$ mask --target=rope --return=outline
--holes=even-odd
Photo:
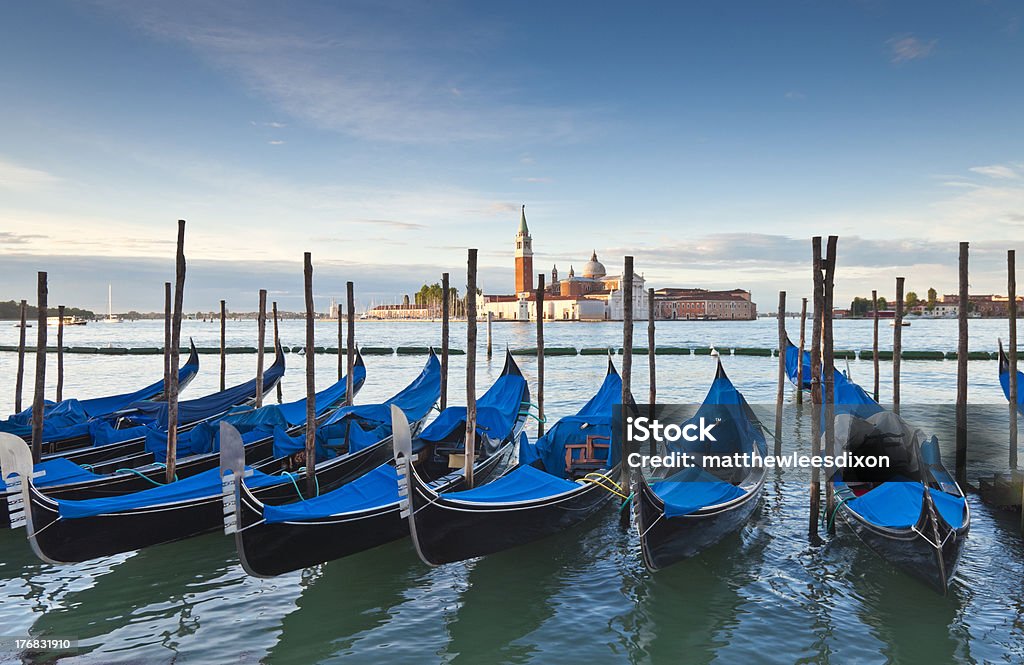
[[[618,512],[622,512],[627,506],[629,506],[634,497],[634,493],[630,493],[625,499],[623,503],[622,503]]]
[[[166,484],[150,478],[143,473],[133,468],[123,468],[115,470],[114,474],[127,473],[135,474],[157,486],[162,486]],[[162,468],[166,468],[165,464],[158,463],[155,465]],[[174,475],[174,481],[178,480],[177,474]]]
[[[827,517],[825,521],[827,531],[831,532],[835,522],[835,518],[841,506],[845,504],[852,497],[844,497],[837,502],[835,507],[832,512],[831,516]]]
[[[592,472],[585,475],[582,479],[583,482],[588,482],[598,486],[615,495],[628,501],[628,497],[623,491],[622,487],[606,474],[596,472]],[[604,483],[610,483],[611,487]]]
[[[523,415],[534,418],[538,423],[545,424],[548,422],[546,417],[540,417],[530,412],[530,407],[536,408],[539,412],[540,408],[538,405],[528,402],[521,402],[518,415],[522,416]],[[523,405],[527,406],[525,410],[523,410]]]

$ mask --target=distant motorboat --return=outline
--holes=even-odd
[[[900,325],[903,327],[907,327],[911,326],[911,322],[909,321],[902,321]],[[896,323],[895,321],[891,321],[889,325],[891,326],[889,327],[896,327]]]
[[[87,325],[88,321],[86,319],[76,316],[63,316],[63,326],[82,326]],[[61,317],[57,316],[51,316],[47,318],[47,325],[52,326],[58,326],[61,322]]]

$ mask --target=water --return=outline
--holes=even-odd
[[[248,578],[240,568],[231,540],[217,534],[79,565],[54,567],[35,560],[19,531],[0,534],[0,634],[78,637],[81,653],[65,662],[417,663],[772,662],[1024,662],[1024,550],[1015,518],[987,508],[972,495],[973,527],[952,592],[944,598],[885,564],[844,532],[817,548],[808,545],[806,477],[791,471],[769,477],[763,504],[748,527],[701,556],[652,575],[642,567],[635,533],[621,531],[612,506],[582,526],[544,541],[474,561],[433,568],[420,564],[407,540],[270,581]],[[162,372],[159,356],[67,356],[65,394],[87,397],[149,383]],[[906,361],[901,379],[907,409],[942,409],[936,425],[948,461],[951,423],[947,407],[955,395],[955,361]],[[546,408],[552,418],[573,412],[598,386],[606,361],[598,355],[546,359]],[[658,342],[665,345],[773,346],[775,321],[733,323],[681,322],[659,324]],[[714,374],[713,358],[657,356],[660,400],[699,402]],[[1002,423],[972,415],[972,438],[997,447],[1006,412],[993,361],[970,362],[971,402],[1002,416]],[[358,402],[378,402],[406,384],[422,366],[423,356],[366,357],[368,377]],[[67,345],[158,346],[163,324],[146,322],[67,329]],[[752,403],[774,403],[776,359],[722,356],[730,376]],[[419,345],[437,341],[439,326],[423,323],[359,322],[356,337],[365,346]],[[619,346],[621,324],[548,324],[545,334],[549,346]],[[956,326],[954,321],[917,321],[904,331],[905,349],[955,349]],[[784,450],[805,449],[810,417],[789,403],[784,424]],[[836,323],[836,348],[870,348],[871,322],[841,321]],[[533,325],[495,324],[495,348],[533,346]],[[972,321],[971,349],[993,350],[1006,321]],[[217,388],[217,356],[201,356],[201,371],[184,396],[198,396]],[[14,353],[0,353],[0,411],[10,412],[13,401]],[[304,358],[290,353],[284,385],[285,400],[302,396]],[[203,346],[217,345],[218,325],[185,321],[182,331]],[[252,377],[256,356],[228,356],[229,383]],[[251,322],[229,323],[229,344],[253,345],[256,331]],[[464,356],[452,357],[451,402],[461,403]],[[477,370],[481,390],[500,372],[502,360],[499,352]],[[297,346],[305,339],[301,321],[282,324],[282,343]],[[335,357],[316,356],[319,387],[334,377]],[[647,357],[635,358],[634,391],[647,394]],[[850,361],[852,378],[870,385],[871,362]],[[317,330],[317,344],[336,344],[336,324],[321,323]],[[17,330],[0,323],[0,344],[16,341]],[[519,357],[525,375],[533,384],[535,360]],[[882,363],[882,400],[887,399],[890,363]],[[452,346],[463,348],[464,325],[455,324]],[[638,324],[636,341],[645,340],[645,324]],[[885,349],[892,329],[882,327]],[[0,653],[0,663],[18,659]]]

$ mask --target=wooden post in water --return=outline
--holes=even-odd
[[[1015,250],[1010,249],[1007,253],[1008,277],[1008,296],[1009,350],[1008,354],[1009,370],[1008,384],[1009,400],[1009,447],[1010,451],[1009,466],[1011,470],[1016,468],[1018,461],[1018,420],[1017,409],[1019,388],[1017,373],[1017,320]],[[1024,510],[1022,510],[1022,523],[1024,523]]]
[[[20,303],[20,326],[18,352],[17,368],[15,392],[15,413],[19,413],[23,410],[22,399],[24,372],[24,364],[26,340],[26,332],[27,324],[26,320],[27,308],[26,300],[22,299]]]
[[[879,359],[878,355],[879,351],[879,324],[878,303],[877,290],[872,290],[873,316],[873,372],[874,376],[873,381],[873,398],[878,403],[880,396]]]
[[[176,443],[178,419],[179,364],[180,338],[183,304],[183,293],[186,270],[186,265],[184,253],[185,220],[178,220],[174,301],[171,331],[169,369],[168,429],[166,463],[166,482],[169,483],[175,480],[176,470]]]
[[[57,372],[56,401],[61,402],[63,398],[64,363],[63,352],[64,322],[65,305],[58,305],[58,312],[57,353]]]
[[[173,304],[172,291],[172,284],[169,282],[165,282],[164,287],[165,294],[164,323],[164,384],[163,401],[169,402],[169,398],[171,383],[170,357],[171,353],[172,308]]]
[[[221,392],[226,389],[226,301],[221,299],[220,304],[220,378],[219,384]]]
[[[449,336],[450,318],[449,273],[445,271],[442,275],[442,288],[443,292],[442,305],[442,314],[441,369],[441,374],[440,409],[443,411],[447,406],[448,366],[449,362]]]
[[[967,433],[968,364],[968,331],[969,285],[968,272],[969,242],[960,242],[959,247],[959,283],[957,381],[956,416],[956,480],[962,487],[966,486],[967,474]]]
[[[257,361],[256,384],[255,408],[262,408],[264,389],[264,357],[266,326],[266,307],[267,293],[266,289],[259,289],[258,312],[258,317],[257,321],[258,327]]]
[[[345,362],[341,350],[345,346],[341,343],[345,338],[345,318],[341,316],[341,304],[339,301],[338,306],[338,380],[340,381],[341,377],[345,375]]]
[[[274,339],[275,357],[280,345],[277,301],[272,301],[272,308]],[[276,393],[277,403],[280,404],[283,402],[283,391],[280,379],[276,385]]]
[[[804,351],[806,347],[806,326],[808,298],[803,297],[801,310],[799,344],[797,358],[798,358],[797,373],[797,383],[798,387],[796,395],[796,400],[798,404],[803,404],[803,383],[804,377],[803,364],[802,360]]]
[[[902,347],[902,334],[904,289],[905,277],[896,277],[896,299],[893,338],[893,410],[896,414],[900,414],[900,378]]]
[[[822,345],[822,363],[824,370],[824,394],[823,398],[825,413],[825,455],[835,457],[835,398],[834,381],[835,371],[833,337],[834,283],[835,270],[837,258],[837,236],[828,236],[826,248],[826,261],[824,267],[823,292]],[[826,514],[829,534],[835,534],[835,525],[833,517],[835,508],[834,486],[830,479],[826,477]]]
[[[621,379],[622,379],[621,412],[622,428],[621,483],[624,493],[630,494],[633,487],[633,472],[627,462],[628,457],[632,450],[632,446],[626,435],[626,422],[628,405],[632,403],[631,381],[633,338],[633,302],[634,256],[625,256],[623,276],[619,291],[622,299],[623,317],[623,353]],[[625,527],[629,526],[631,514],[629,510],[623,508],[620,512],[620,524]]]
[[[305,340],[305,360],[306,366],[305,379],[306,419],[307,425],[315,422],[315,357],[313,283],[313,275],[310,252],[304,252],[304,290],[306,331]],[[307,487],[307,493],[313,496],[316,492],[316,482],[315,475],[316,453],[315,441],[316,427],[306,426],[305,431],[305,463]]]
[[[488,310],[486,314],[486,357],[489,361],[493,356],[492,344],[492,329],[493,311]]]
[[[346,355],[346,405],[352,405],[354,397],[354,378],[353,373],[354,369],[355,357],[354,324],[355,314],[354,299],[354,283],[349,280],[346,284],[347,314],[347,332]]]
[[[822,320],[824,308],[821,242],[821,236],[814,236],[812,240],[813,264],[813,315],[812,338],[810,354],[812,416],[811,421],[811,455],[820,455],[821,450],[822,387],[821,382],[822,371],[821,354]],[[812,542],[818,542],[818,526],[820,511],[820,469],[811,467],[809,532]]]
[[[777,386],[774,439],[774,454],[777,456],[781,455],[782,423],[786,370],[786,343],[787,339],[785,322],[786,302],[786,291],[779,291],[778,318],[778,355]],[[802,356],[799,363],[802,367]],[[798,394],[802,391],[799,387]],[[806,307],[806,299],[804,301]]]
[[[48,294],[47,273],[40,271],[37,276],[37,338],[35,378],[32,412],[32,449],[33,461],[37,463],[41,462],[45,399],[46,347],[47,343],[47,298]]]
[[[653,288],[648,288],[648,348],[649,370],[649,394],[648,398],[649,408],[649,417],[653,420],[656,415],[656,390],[657,386],[656,377],[656,356],[655,301],[655,292]],[[651,437],[649,453],[654,456],[657,452],[655,439]]]
[[[476,360],[477,332],[476,312],[477,268],[477,248],[468,249],[466,304],[467,327],[466,372],[466,427],[464,465],[465,481],[465,488],[473,488],[473,475],[475,458],[476,422],[475,370]]]
[[[537,399],[538,421],[537,438],[543,437],[545,426],[544,417],[544,336],[543,332],[544,318],[544,304],[545,274],[539,273],[536,291],[537,356]]]

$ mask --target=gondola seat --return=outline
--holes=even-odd
[[[597,441],[610,441],[610,437],[601,435],[587,435],[585,444],[565,444],[565,466],[568,477],[574,478],[596,470],[604,469],[607,465],[610,443],[597,443]],[[603,458],[597,454],[603,450]]]

